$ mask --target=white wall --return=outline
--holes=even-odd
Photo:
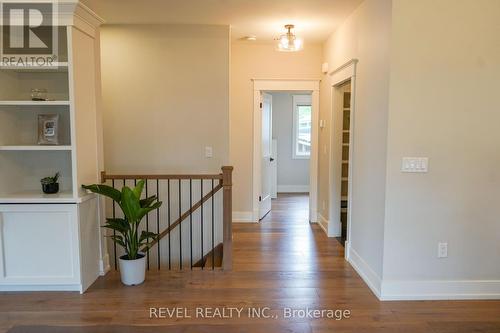
[[[495,0],[456,1],[452,0],[396,0],[393,6],[393,22],[387,174],[387,191],[384,262],[384,295],[388,298],[500,297],[500,265],[498,259],[500,252],[500,131],[500,100],[498,92],[500,73],[500,2]],[[408,174],[399,172],[403,156],[429,156],[429,172],[425,174]],[[449,257],[445,259],[436,258],[439,241],[449,243]]]
[[[352,191],[352,219],[350,244],[353,260],[358,259],[360,265],[364,266],[373,278],[376,288],[380,288],[382,273],[384,229],[386,154],[386,142],[389,84],[389,48],[391,21],[391,0],[365,0],[324,44],[324,60],[332,71],[353,58],[358,58],[356,89],[356,108],[351,119],[354,123],[355,129],[352,148],[354,151],[352,167],[353,178]],[[323,186],[320,190],[320,208],[322,200],[328,200],[328,188],[324,188],[324,184],[328,184],[328,171],[332,167],[335,178],[339,180],[341,152],[340,124],[328,124],[336,141],[331,148],[335,161],[334,165],[330,166],[325,156],[320,164],[320,182]],[[331,119],[331,91],[328,75],[322,80],[321,91],[321,119]],[[331,212],[329,227],[340,220],[339,203],[334,201]],[[320,146],[329,145],[330,136],[324,134],[320,135]],[[333,186],[340,187],[340,182],[333,181]]]
[[[220,167],[229,163],[229,73],[230,39],[228,26],[187,25],[118,25],[103,27],[101,33],[102,75],[102,101],[104,137],[104,156],[107,173],[139,174],[144,173],[178,174],[221,173]],[[157,221],[161,231],[167,229],[167,215],[169,210],[172,222],[182,213],[189,209],[189,181],[182,181],[180,196],[177,180],[170,183],[171,204],[169,209],[167,203],[167,181],[160,181],[160,197],[164,202],[160,210],[160,221],[153,215],[149,216],[149,225],[155,233]],[[168,251],[167,243],[170,238],[172,264],[176,265],[180,259],[178,241],[182,237],[184,268],[188,265],[190,249],[190,222],[187,218],[182,224],[182,236],[179,227],[165,239],[160,241],[162,267],[167,267]],[[194,262],[201,258],[200,209],[193,214],[193,241]],[[214,245],[220,243],[222,234],[221,203],[220,190],[215,199]],[[211,204],[204,205],[204,252],[211,250]],[[199,181],[193,181],[193,200],[197,201],[201,197]],[[213,146],[213,158],[205,158],[205,146]],[[156,251],[150,251],[151,269],[156,267]],[[156,194],[156,182],[149,181],[150,194]],[[204,195],[211,187],[210,180],[203,183]],[[112,246],[109,246],[111,261],[113,261]],[[106,208],[110,217],[110,203]],[[181,197],[181,212],[178,202]],[[132,186],[133,182],[129,181],[127,185]]]
[[[309,159],[293,159],[293,94],[285,92],[272,92],[272,122],[273,138],[277,140],[277,174],[278,192],[297,191],[301,191],[308,190],[309,184]]]
[[[113,25],[103,27],[101,33],[104,130],[104,151],[106,167],[108,172],[216,173],[220,172],[220,167],[229,162],[229,26],[188,25]],[[204,158],[205,146],[213,146],[213,158]]]

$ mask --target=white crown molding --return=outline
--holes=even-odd
[[[53,25],[68,26],[74,26],[86,33],[92,36],[95,36],[95,32],[105,21],[87,6],[77,0],[63,0],[33,1],[17,0],[13,1],[7,0],[3,0],[2,3],[27,3],[38,2],[42,4],[45,3],[51,3],[57,6],[57,10],[53,12]],[[23,15],[13,15],[11,18],[11,25],[21,25],[24,23],[24,19]]]

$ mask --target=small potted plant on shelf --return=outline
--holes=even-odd
[[[106,223],[103,227],[115,231],[114,235],[108,236],[118,245],[124,249],[125,254],[119,258],[119,264],[121,280],[125,285],[138,285],[145,281],[146,261],[145,252],[157,238],[158,234],[145,231],[139,232],[139,228],[142,220],[148,213],[160,207],[162,203],[158,199],[156,195],[141,199],[141,197],[145,182],[142,180],[132,189],[124,185],[121,191],[106,185],[83,185],[82,187],[94,193],[100,194],[110,198],[117,203],[123,213],[124,218],[107,218]]]
[[[42,190],[45,194],[55,194],[59,192],[59,185],[58,181],[60,174],[58,171],[53,177],[46,177],[42,179],[41,178]]]

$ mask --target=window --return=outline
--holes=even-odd
[[[311,95],[293,95],[293,102],[293,159],[309,159],[311,151],[311,132],[312,116]]]

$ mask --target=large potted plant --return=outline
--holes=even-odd
[[[146,262],[145,254],[140,251],[145,251],[158,236],[158,234],[151,232],[143,231],[139,233],[140,224],[143,218],[150,212],[160,207],[162,203],[158,199],[156,195],[143,199],[141,197],[145,182],[142,180],[132,189],[124,185],[121,191],[109,186],[97,184],[91,185],[83,185],[84,188],[93,192],[110,198],[117,203],[123,213],[124,218],[107,218],[104,227],[116,231],[114,235],[109,236],[113,241],[124,249],[126,254],[119,258],[120,273],[122,282],[126,285],[136,285],[140,284],[145,280]]]

